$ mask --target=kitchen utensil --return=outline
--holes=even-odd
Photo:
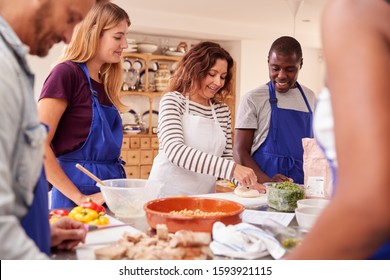
[[[317,207],[324,208],[329,204],[330,200],[326,199],[316,198],[309,198],[305,199],[302,199],[297,201],[297,204],[298,208],[307,207]]]
[[[104,181],[101,180],[85,168],[79,164],[77,162],[76,167],[77,168],[80,170],[96,182],[103,186],[107,186],[102,182]]]
[[[170,197],[153,200],[146,203],[144,207],[148,224],[153,228],[156,228],[157,224],[166,224],[169,232],[175,232],[181,229],[204,232],[212,232],[212,226],[217,220],[227,225],[240,223],[242,220],[241,215],[244,210],[244,206],[235,202],[223,199],[218,199],[195,197],[190,197],[182,196],[180,197]],[[178,212],[183,210],[190,211],[195,211],[195,215],[185,215],[177,213],[173,213],[172,211]]]
[[[295,214],[297,222],[299,226],[307,228],[311,228],[314,224],[324,209],[325,208],[316,206],[318,207],[311,206],[313,207],[304,206],[306,207],[296,208],[295,210]]]
[[[97,185],[100,189],[102,193],[104,199],[108,207],[113,214],[118,218],[130,218],[144,216],[145,214],[143,207],[145,203],[155,197],[149,194],[150,189],[146,187],[147,180],[143,179],[132,179],[120,179],[104,180],[105,187],[98,183]]]
[[[86,224],[85,227],[88,232],[100,230],[115,228],[119,227],[130,226],[134,224],[132,223],[125,223],[123,224],[105,225],[104,226],[90,225]]]

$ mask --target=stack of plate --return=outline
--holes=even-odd
[[[123,50],[126,52],[137,52],[138,48],[137,44],[135,43],[136,39],[128,38],[127,39],[128,47],[125,49]]]
[[[138,48],[138,52],[143,53],[153,53],[158,49],[158,45],[153,43],[153,42],[148,41],[145,41],[137,43]]]

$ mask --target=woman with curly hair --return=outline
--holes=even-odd
[[[231,114],[228,106],[222,102],[230,92],[232,77],[233,60],[229,53],[218,44],[211,42],[201,42],[190,49],[180,62],[176,71],[172,78],[169,86],[160,103],[158,134],[160,146],[159,153],[155,159],[149,179],[161,182],[161,188],[160,197],[183,195],[205,194],[215,192],[216,182],[217,177],[230,180],[234,178],[244,186],[253,186],[256,182],[256,177],[252,169],[236,164],[232,159],[232,139]]]

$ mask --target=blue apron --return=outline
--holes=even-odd
[[[304,180],[303,167],[303,153],[302,138],[313,138],[313,130],[312,126],[313,118],[313,114],[304,92],[298,82],[296,82],[298,88],[302,95],[309,112],[304,112],[288,109],[277,108],[277,100],[274,86],[271,81],[268,83],[271,108],[271,116],[269,132],[265,140],[252,156],[254,160],[263,172],[267,174],[271,178],[278,173],[282,174],[291,178],[298,184],[303,184]]]
[[[44,253],[50,256],[50,242],[51,238],[50,233],[50,229],[48,211],[48,185],[44,171],[43,167],[41,174],[35,187],[33,203],[29,208],[27,214],[22,218],[21,224],[24,229],[26,233],[35,243],[38,248]]]
[[[28,208],[26,215],[21,220],[21,225],[25,231],[26,234],[33,240],[40,251],[50,256],[50,244],[51,240],[48,208],[48,191],[49,187],[45,175],[43,165],[42,170],[35,187],[34,196],[32,203]],[[31,89],[33,88],[34,80],[33,74],[26,70],[27,65],[25,60],[16,52],[13,46],[6,40],[0,31],[0,36],[13,54],[25,72],[31,83]]]
[[[94,180],[89,177],[75,167],[76,163],[79,163],[99,178],[103,180],[121,178],[125,178],[125,173],[122,164],[124,162],[119,159],[123,136],[121,119],[117,109],[113,106],[105,106],[100,104],[97,97],[97,93],[92,87],[88,70],[84,62],[80,65],[88,80],[92,94],[92,121],[90,130],[87,138],[84,144],[79,149],[58,157],[57,159],[60,165],[66,174],[79,189],[83,194],[88,195],[96,193],[100,191]],[[52,208],[71,208],[77,205],[64,195],[54,186],[52,194]]]

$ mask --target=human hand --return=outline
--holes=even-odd
[[[69,250],[77,246],[80,242],[84,243],[87,231],[83,223],[66,217],[62,217],[55,222],[50,224],[51,230],[51,247],[55,247],[59,249],[64,249]]]
[[[80,205],[84,202],[91,200],[97,204],[99,205],[103,205],[105,202],[104,198],[103,197],[101,192],[96,193],[91,195],[83,195],[80,202],[77,204]]]
[[[263,194],[266,193],[266,187],[262,184],[257,182],[253,185],[248,187],[251,189],[254,189],[258,191]]]
[[[237,180],[239,181],[240,185],[244,186],[245,187],[249,187],[257,183],[257,178],[254,171],[252,169],[239,164],[236,164],[233,173],[233,177]]]
[[[286,176],[282,174],[277,174],[271,178],[271,181],[274,182],[282,182],[286,181],[293,182],[293,179]]]

